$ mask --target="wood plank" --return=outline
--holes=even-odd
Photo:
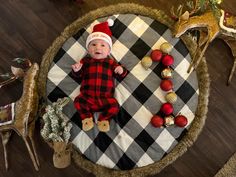
[[[211,89],[208,116],[205,127],[197,140],[191,148],[181,157],[172,164],[164,169],[160,174],[155,175],[155,177],[208,177],[213,176],[223,165],[236,150],[236,124],[235,117],[236,113],[235,109],[236,101],[235,97],[236,89],[236,74],[232,77],[232,82],[230,86],[226,86],[227,78],[234,60],[228,46],[221,40],[216,39],[211,44],[207,50],[206,55],[211,81]],[[96,9],[102,6],[126,1],[124,0],[102,0],[100,1],[86,0],[84,4],[80,5],[68,0],[39,0],[6,0],[0,2],[0,36],[0,72],[5,72],[10,70],[11,60],[16,57],[30,57],[34,61],[40,63],[43,54],[53,41],[67,25],[90,10]],[[43,141],[39,135],[39,127],[37,127],[35,138],[41,165],[40,171],[36,173],[29,157],[23,141],[14,135],[8,145],[9,159],[9,164],[10,168],[8,172],[5,171],[4,163],[0,163],[0,176],[5,177],[34,177],[43,176],[48,177],[52,175],[59,177],[67,176],[88,177],[94,176],[86,172],[73,164],[68,168],[61,170],[54,168],[52,162],[52,150]],[[0,90],[0,103],[3,104],[15,100],[19,98],[22,90],[20,82],[18,82]],[[180,2],[184,0],[149,0],[143,1],[133,0],[133,2],[164,10],[168,13],[171,6]],[[236,14],[236,0],[225,0],[222,5],[223,8],[232,13]],[[0,161],[3,162],[3,149],[1,146],[0,151]]]

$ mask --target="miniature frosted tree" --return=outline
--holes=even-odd
[[[41,135],[46,141],[59,142],[64,142],[68,143],[70,136],[70,131],[72,127],[71,121],[70,123],[68,119],[63,113],[62,110],[64,106],[68,103],[70,99],[66,97],[64,98],[60,98],[55,102],[51,104],[53,105],[47,105],[45,114],[43,116],[44,125],[42,129],[41,130]]]

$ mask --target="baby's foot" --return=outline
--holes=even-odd
[[[94,124],[93,119],[91,116],[90,118],[86,118],[83,120],[82,121],[82,128],[84,131],[88,131],[94,127]]]
[[[98,121],[97,124],[99,131],[104,132],[108,132],[110,129],[109,121],[107,120],[101,120],[103,121]]]

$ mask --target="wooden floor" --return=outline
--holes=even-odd
[[[226,81],[230,70],[234,60],[227,45],[220,40],[216,39],[210,46],[206,53],[208,67],[211,81],[209,105],[209,109],[205,126],[199,137],[192,147],[181,157],[154,177],[212,177],[223,165],[236,150],[236,87],[236,73],[230,86],[226,86]],[[91,0],[85,0],[84,4],[80,5],[68,0],[0,0],[0,71],[1,73],[10,71],[11,60],[16,57],[28,57],[40,64],[41,58],[47,48],[51,45],[53,41],[67,25],[90,10],[98,8],[105,5],[123,2],[122,0],[101,0],[97,1]],[[10,168],[8,172],[5,171],[3,157],[3,150],[0,145],[0,177],[49,177],[53,176],[60,177],[89,177],[93,176],[73,164],[66,169],[60,170],[53,167],[52,162],[52,151],[42,140],[39,135],[39,127],[37,127],[35,136],[38,153],[40,157],[41,167],[39,172],[35,171],[23,141],[16,135],[13,136],[8,146]],[[22,90],[20,82],[16,82],[10,86],[0,89],[0,104],[2,105],[18,99]],[[168,13],[171,6],[176,5],[184,0],[146,0],[141,2],[132,0],[141,4],[166,11]],[[224,0],[222,7],[228,11],[236,14],[236,0]]]

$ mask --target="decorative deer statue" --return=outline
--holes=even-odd
[[[209,8],[205,10],[198,15],[195,15],[197,12],[198,14],[201,9],[199,0],[196,0],[195,5],[191,7],[191,12],[186,11],[182,15],[182,10],[183,6],[180,5],[175,13],[173,7],[171,11],[173,17],[179,20],[175,24],[172,30],[173,37],[179,37],[187,31],[191,29],[196,29],[200,31],[200,36],[198,44],[198,47],[194,56],[187,71],[187,72],[191,72],[192,67],[196,68],[201,60],[205,52],[211,41],[212,41],[217,37],[223,39],[230,48],[232,52],[234,59],[234,63],[229,76],[227,84],[229,85],[231,81],[236,65],[236,16],[232,16],[231,14],[227,13],[223,10],[216,8],[215,9]],[[216,0],[209,0],[207,4],[209,7],[209,3],[220,2]],[[200,56],[196,55],[200,49]],[[217,13],[221,15],[217,18]],[[203,30],[207,30],[207,33]],[[213,5],[216,7],[216,4]]]

